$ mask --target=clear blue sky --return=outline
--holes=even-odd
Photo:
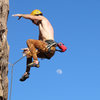
[[[39,69],[33,68],[31,70],[30,78],[28,79],[24,82],[20,82],[19,80],[24,73],[25,72],[26,64],[26,60],[25,58],[23,59],[18,63],[14,66],[14,74],[12,94],[12,100],[100,100],[100,1],[98,0],[10,0],[10,11],[8,19],[8,40],[10,47],[9,62],[13,63],[17,60],[22,56],[21,50],[19,49],[27,47],[26,44],[26,40],[29,39],[37,39],[38,37],[38,27],[32,24],[31,21],[22,18],[22,19],[18,21],[17,17],[13,17],[10,15],[20,13],[28,14],[31,13],[32,10],[36,9],[40,9],[43,13],[45,17],[49,20],[54,28],[55,34],[55,40],[58,42],[63,42],[68,48],[67,52],[63,53],[58,53],[56,52],[55,56],[50,60],[43,60],[39,59],[40,63],[40,67]],[[11,68],[9,65],[9,71],[8,75],[9,81],[9,89],[10,87]],[[63,73],[61,74],[57,74],[56,69],[61,69]]]

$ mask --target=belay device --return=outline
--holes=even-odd
[[[59,50],[55,50],[57,51],[64,52],[68,49],[67,48],[64,44],[60,42],[61,43],[57,43],[57,46],[61,49]]]

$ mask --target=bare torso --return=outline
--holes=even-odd
[[[46,40],[54,40],[54,31],[52,26],[49,21],[45,18],[43,18],[43,19],[39,25],[39,32],[40,32],[39,36],[39,40],[45,41]]]

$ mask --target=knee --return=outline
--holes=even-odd
[[[28,39],[26,42],[26,43],[29,47],[30,44],[34,45],[36,42],[36,40],[32,39]]]
[[[28,39],[26,42],[26,44],[27,44],[31,43],[32,39]]]

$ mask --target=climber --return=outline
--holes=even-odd
[[[38,58],[45,58],[49,59],[54,55],[56,47],[56,44],[54,40],[54,31],[52,26],[48,20],[49,19],[45,18],[40,10],[36,9],[37,10],[34,10],[30,13],[32,14],[16,14],[11,16],[18,16],[20,20],[21,16],[22,17],[26,19],[28,19],[32,21],[32,23],[33,23],[39,27],[39,39],[37,40],[31,39],[27,40],[27,43],[26,41],[28,48],[24,49],[24,53],[28,54],[27,55],[27,64],[26,71],[20,80],[21,81],[25,81],[28,77],[29,79],[29,76],[30,68],[34,66],[35,67],[39,68],[40,65],[39,64]],[[33,57],[33,62],[32,60]]]

